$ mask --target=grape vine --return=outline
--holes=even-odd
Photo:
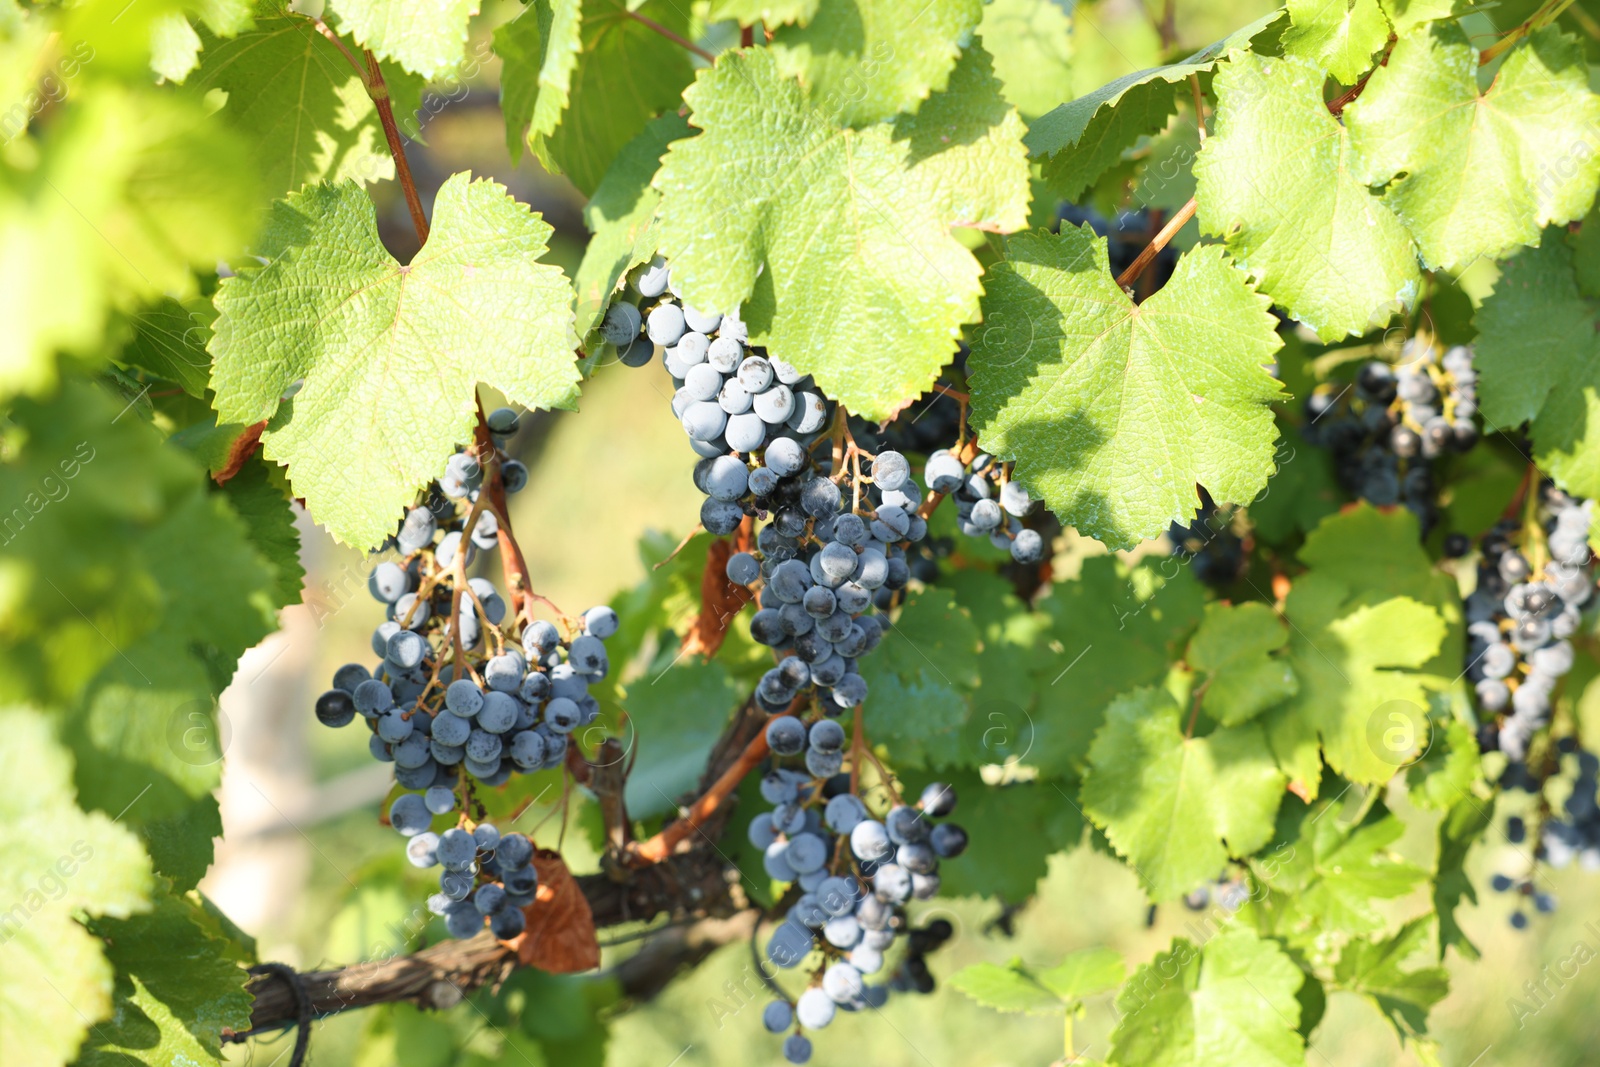
[[[0,24],[0,206],[9,330],[0,369],[0,776],[0,1059],[33,1067],[223,1063],[226,1044],[285,1042],[289,1067],[312,1062],[553,1063],[871,1060],[1293,1067],[1315,1060],[1482,1064],[1548,1057],[1582,1017],[1586,971],[1547,988],[1562,932],[1596,919],[1583,878],[1600,865],[1595,499],[1600,499],[1599,10],[1585,0],[1369,0],[1240,4],[934,0],[915,13],[884,0],[536,0],[494,9],[399,0],[16,6]],[[596,543],[639,540],[639,574]]]

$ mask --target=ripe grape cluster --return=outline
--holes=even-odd
[[[693,474],[696,486],[707,496],[700,515],[701,525],[716,536],[732,533],[759,502],[772,501],[781,483],[810,468],[807,448],[829,424],[833,407],[810,379],[788,364],[747,346],[748,331],[737,316],[703,312],[683,304],[676,296],[668,267],[658,261],[635,273],[627,293],[638,300],[618,299],[608,308],[600,332],[626,366],[642,367],[651,361],[658,346],[676,387],[671,403],[695,452],[702,457]],[[764,462],[754,465],[740,459],[760,452]]]
[[[755,591],[759,607],[750,624],[756,641],[787,652],[757,685],[756,700],[770,713],[784,712],[801,695],[814,696],[826,712],[835,715],[865,700],[867,684],[855,668],[857,658],[879,644],[889,624],[871,609],[887,610],[911,578],[904,546],[926,536],[927,522],[918,512],[921,497],[904,456],[894,451],[841,454],[837,478],[832,456],[815,457],[813,447],[832,420],[834,406],[806,375],[748,345],[744,326],[732,315],[707,314],[682,305],[674,295],[669,269],[658,261],[636,272],[627,291],[641,302],[621,298],[608,310],[602,332],[629,366],[645,366],[658,348],[677,387],[672,403],[697,454],[694,482],[707,496],[700,513],[701,526],[714,535],[732,534],[749,518],[757,531],[749,550],[732,554],[725,567],[729,581]],[[865,455],[870,477],[860,468]]]
[[[1465,601],[1469,638],[1467,674],[1474,684],[1483,721],[1480,742],[1485,749],[1497,748],[1515,762],[1525,761],[1533,735],[1548,724],[1556,685],[1572,668],[1575,653],[1568,639],[1578,629],[1582,607],[1590,600],[1594,585],[1588,542],[1593,503],[1576,501],[1552,486],[1545,486],[1537,503],[1537,518],[1526,526],[1509,520],[1499,524],[1482,539],[1476,589]]]
[[[610,670],[604,640],[616,632],[619,620],[611,607],[595,607],[562,631],[549,621],[512,615],[494,585],[481,577],[460,581],[475,552],[498,544],[495,512],[482,506],[485,470],[478,457],[464,451],[453,456],[427,497],[430,503],[409,511],[392,543],[402,556],[376,564],[368,579],[369,590],[389,616],[372,634],[375,667],[354,663],[340,667],[314,707],[320,722],[342,728],[359,717],[370,734],[369,751],[376,760],[395,764],[395,781],[406,791],[390,806],[389,824],[407,838],[406,855],[417,868],[441,867],[440,890],[428,903],[454,937],[471,937],[488,922],[497,937],[511,938],[523,929],[521,908],[532,902],[537,883],[531,841],[519,834],[500,835],[488,822],[472,823],[474,786],[501,786],[513,775],[562,766],[573,731],[594,721],[601,709],[587,687]],[[497,452],[493,458],[510,492],[526,483],[526,470]],[[502,408],[487,417],[493,435],[502,439],[515,430],[515,414]],[[457,825],[435,833],[434,819],[453,815]]]
[[[1197,579],[1207,585],[1220,588],[1231,584],[1239,579],[1246,568],[1248,555],[1243,540],[1234,530],[1230,515],[1219,509],[1208,493],[1201,487],[1201,505],[1194,520],[1187,524],[1175,522],[1170,526],[1168,534],[1173,556],[1186,562]]]
[[[1304,435],[1309,443],[1328,448],[1334,454],[1336,474],[1346,490],[1379,506],[1402,503],[1417,515],[1425,532],[1435,524],[1438,512],[1433,462],[1450,453],[1468,452],[1478,441],[1476,383],[1472,348],[1458,346],[1441,353],[1432,345],[1414,338],[1405,343],[1398,366],[1375,360],[1361,366],[1353,384],[1329,383],[1318,387],[1307,399]]]
[[[928,899],[939,891],[939,861],[961,855],[967,845],[967,832],[952,822],[935,822],[954,811],[957,798],[952,786],[931,782],[915,806],[895,802],[879,821],[852,788],[848,774],[826,779],[818,775],[813,754],[822,752],[837,769],[846,733],[834,719],[820,718],[808,725],[788,714],[768,722],[768,742],[779,763],[761,780],[762,797],[775,807],[756,816],[749,825],[749,841],[764,852],[766,873],[775,881],[795,884],[801,891],[767,941],[767,958],[780,969],[798,968],[817,949],[822,954],[810,985],[794,1000],[773,1000],[762,1015],[768,1031],[781,1033],[799,1024],[784,1042],[784,1054],[791,1063],[807,1062],[812,1044],[802,1031],[827,1027],[838,1012],[881,1007],[892,990],[930,992],[934,986],[924,956],[951,935],[948,922],[910,931],[904,907],[911,899]],[[884,970],[886,954],[902,934],[908,934],[909,950],[886,984],[866,981]],[[805,771],[783,765],[804,756]]]
[[[1043,558],[1045,546],[1040,532],[1023,526],[1022,521],[1033,509],[1034,502],[1025,488],[1011,477],[1008,468],[986,453],[977,453],[970,463],[963,463],[959,450],[941,449],[929,454],[923,474],[930,490],[949,495],[956,505],[959,529],[965,536],[988,539],[995,548],[1008,551],[1015,563],[1035,564]]]
[[[1578,772],[1564,806],[1566,818],[1547,818],[1541,827],[1540,854],[1552,867],[1563,868],[1577,860],[1582,868],[1589,871],[1600,871],[1600,805],[1597,801],[1597,790],[1600,786],[1600,760],[1594,753],[1578,748],[1574,739],[1563,739],[1571,741],[1570,747],[1576,754]],[[1553,906],[1538,909],[1545,912],[1552,910]]]
[[[1576,860],[1585,871],[1600,871],[1600,805],[1597,801],[1597,791],[1600,787],[1600,757],[1581,748],[1576,737],[1568,734],[1544,752],[1536,767],[1523,763],[1510,764],[1501,781],[1502,788],[1523,790],[1540,798],[1535,859],[1558,869],[1568,867]],[[1523,903],[1531,901],[1534,911],[1548,915],[1557,909],[1556,897],[1538,888],[1533,872],[1518,877],[1496,872],[1491,879],[1491,886],[1496,892],[1513,893],[1518,903],[1509,918],[1514,929],[1528,929],[1530,919]],[[1565,756],[1575,756],[1576,772],[1563,806],[1564,817],[1551,812],[1545,792],[1549,780],[1558,774]],[[1511,844],[1522,845],[1531,834],[1525,818],[1513,814],[1507,821],[1504,832]]]
[[[954,792],[942,786],[916,806],[897,805],[878,822],[852,786],[860,767],[844,774],[848,733],[837,717],[865,701],[868,687],[856,665],[891,629],[888,613],[913,576],[908,551],[928,534],[922,494],[905,455],[891,448],[861,449],[836,406],[810,378],[748,342],[747,330],[735,315],[706,313],[684,304],[663,261],[635,270],[625,293],[607,311],[600,331],[625,365],[643,367],[659,355],[677,387],[671,404],[698,456],[694,482],[706,496],[699,523],[716,537],[739,532],[742,549],[728,556],[725,576],[755,596],[750,635],[773,650],[776,664],[761,677],[753,698],[772,718],[765,733],[774,761],[760,788],[773,810],[756,816],[748,829],[773,880],[797,885],[801,895],[769,942],[768,955],[781,967],[797,967],[818,944],[826,957],[813,985],[794,1002],[776,1001],[765,1012],[769,1029],[822,1028],[840,1011],[882,1004],[889,987],[864,980],[884,969],[883,954],[905,928],[902,904],[938,892],[938,861],[961,853],[967,835],[956,825],[931,823],[954,807]],[[996,496],[1021,515],[1031,502],[987,459],[969,471],[956,460],[958,504],[970,533],[1013,541]],[[917,989],[931,983],[921,952],[941,938],[921,931],[894,980]],[[785,1053],[793,1063],[810,1058],[810,1039],[796,1031],[786,1041]]]

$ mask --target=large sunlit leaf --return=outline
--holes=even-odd
[[[1193,517],[1201,484],[1219,501],[1249,501],[1271,475],[1275,431],[1270,403],[1282,396],[1280,385],[1264,370],[1281,344],[1265,300],[1214,246],[1185,254],[1165,288],[1139,306],[1111,278],[1105,241],[1090,230],[1067,226],[1059,236],[1035,232],[1010,239],[1005,261],[990,268],[985,280],[984,326],[976,332],[969,361],[974,422],[985,449],[1016,463],[1015,476],[1065,522],[1117,549],[1163,533],[1172,521]]]
[[[372,203],[356,183],[312,186],[278,204],[258,251],[267,262],[224,281],[215,299],[219,314],[213,338],[215,404],[222,420],[246,423],[277,416],[262,439],[265,456],[287,466],[290,482],[315,518],[346,543],[369,548],[390,534],[415,490],[437,474],[457,443],[469,440],[476,410],[475,385],[483,381],[530,408],[568,404],[578,377],[573,354],[571,289],[558,267],[539,263],[551,228],[496,184],[458,173],[436,195],[431,239],[408,265],[398,264],[379,241]],[[280,405],[284,389],[303,380],[291,403]]]

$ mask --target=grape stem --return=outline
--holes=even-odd
[[[703,531],[703,526],[698,521],[666,557],[656,563],[652,567],[652,571],[658,570],[673,560],[684,550],[693,538]]]
[[[1195,119],[1199,144],[1203,147],[1206,141],[1208,133],[1205,115],[1205,102],[1199,79],[1197,74],[1191,74],[1188,78],[1192,93],[1195,111]]]
[[[1116,278],[1116,283],[1120,288],[1125,288],[1133,284],[1190,219],[1195,215],[1197,208],[1197,200],[1192,196],[1173,216],[1126,270]]]
[[[1554,22],[1556,18],[1572,4],[1574,0],[1547,0],[1544,4],[1522,23],[1508,32],[1502,39],[1480,53],[1479,60],[1480,66],[1488,64],[1513,47],[1531,32]]]
[[[716,55],[690,41],[659,23],[632,10],[625,12],[629,17],[670,41],[711,63],[715,63]]]
[[[1517,519],[1539,475],[1537,465],[1530,461],[1518,486],[1507,506],[1501,514],[1501,521]]]
[[[452,564],[453,585],[451,607],[452,616],[449,623],[453,650],[453,666],[465,668],[475,680],[482,681],[478,673],[466,659],[461,639],[461,620],[460,611],[463,592],[472,593],[467,587],[465,568],[466,557],[472,545],[471,534],[486,502],[487,494],[481,492],[469,510],[460,541],[457,545]],[[487,616],[482,614],[482,607],[479,603],[477,607],[484,624],[489,624]],[[473,601],[477,604],[477,598],[473,594]]]
[[[1329,112],[1335,116],[1340,116],[1345,108],[1360,96],[1366,87],[1373,73],[1378,69],[1387,65],[1391,53],[1398,39],[1396,35],[1391,33],[1379,61],[1375,66],[1360,77],[1354,85],[1327,104]]]
[[[512,527],[500,464],[496,462],[486,476],[484,483],[490,507],[498,522],[497,539],[501,555],[502,568],[515,614],[528,623],[533,622],[532,608],[535,603],[543,604],[555,614],[570,633],[575,630],[575,620],[554,603],[532,589],[527,564]],[[480,454],[494,454],[495,448],[479,399],[475,435]]]
[[[1208,678],[1196,687],[1192,695],[1192,704],[1191,711],[1184,734],[1186,740],[1192,739],[1202,701],[1212,680]]]
[[[659,863],[667,859],[678,845],[711,817],[745,777],[770,752],[765,729],[760,729],[736,759],[704,794],[690,806],[684,816],[670,823],[654,836],[627,850],[625,860],[627,867],[641,867]]]
[[[367,65],[366,88],[378,112],[388,145],[395,162],[397,174],[420,245],[425,245],[429,235],[429,227],[406,156],[395,118],[391,98],[376,58],[369,49],[364,53]]]

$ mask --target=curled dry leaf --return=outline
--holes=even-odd
[[[261,436],[268,423],[264,420],[246,426],[230,446],[227,456],[222,466],[212,477],[217,484],[222,485],[238,474],[244,465],[257,451]]]
[[[599,967],[600,955],[592,912],[580,887],[557,852],[541,849],[534,854],[533,863],[538,875],[538,886],[535,903],[523,909],[527,925],[523,933],[504,943],[515,951],[520,963],[554,974],[577,973]]]
[[[708,659],[716,655],[725,639],[728,628],[741,609],[753,599],[753,594],[726,578],[726,565],[733,552],[749,550],[751,521],[747,516],[731,544],[727,539],[718,539],[709,548],[701,585],[701,610],[683,638],[681,653],[701,655]]]

